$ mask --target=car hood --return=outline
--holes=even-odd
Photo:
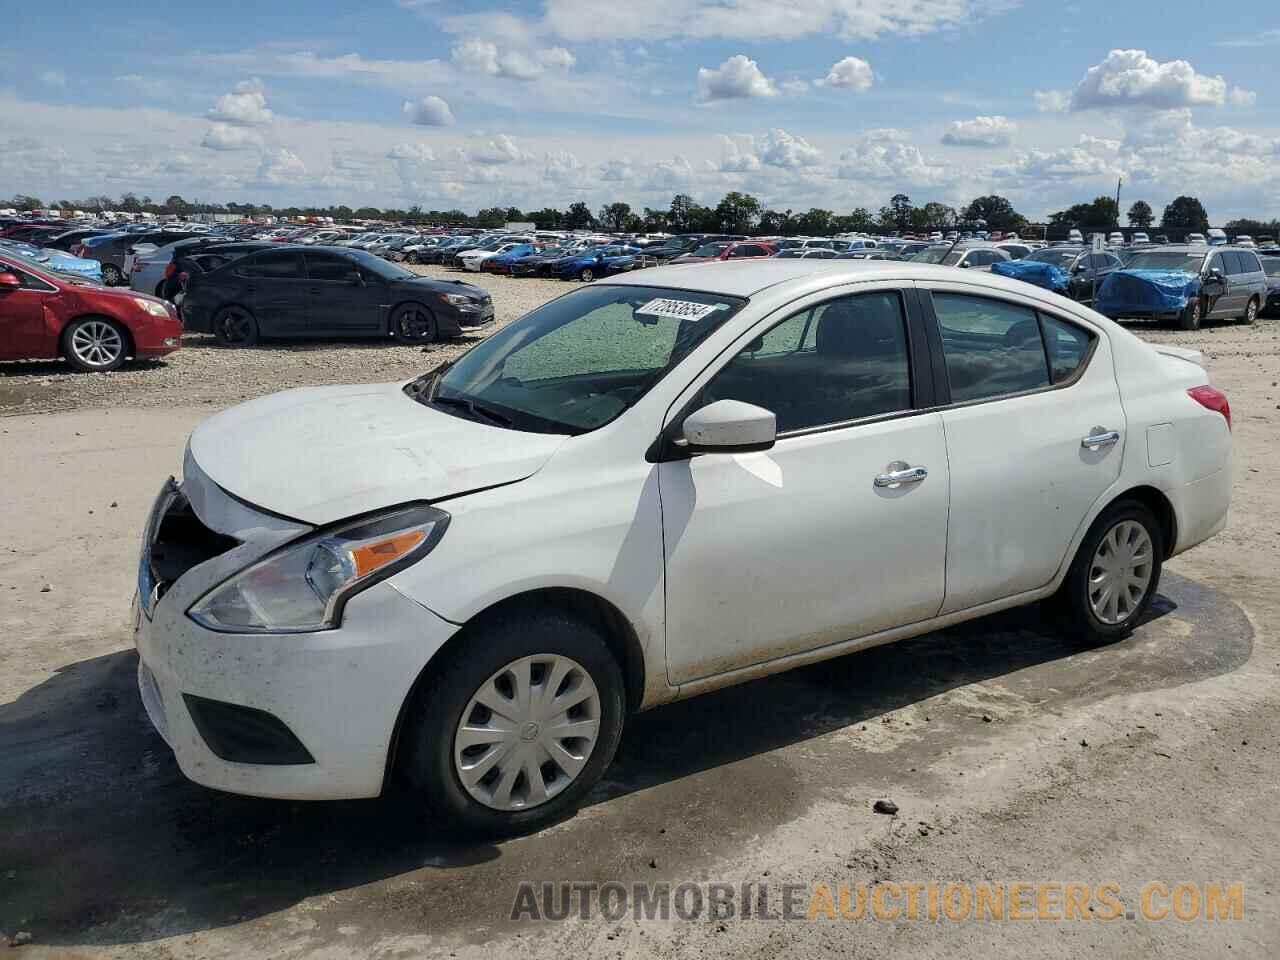
[[[539,470],[567,437],[510,430],[458,417],[420,403],[403,392],[401,383],[293,389],[244,403],[209,418],[192,433],[188,449],[201,470],[222,489],[254,506],[317,526],[405,502],[440,499],[524,479]]]
[[[489,294],[482,288],[463,281],[453,280],[441,280],[424,276],[411,278],[407,277],[394,280],[391,285],[398,290],[405,291],[429,291],[439,293],[454,293],[467,295],[481,301],[489,299]]]

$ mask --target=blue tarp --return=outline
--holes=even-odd
[[[1093,305],[1094,309],[1108,317],[1119,317],[1134,314],[1141,315],[1178,313],[1184,309],[1191,298],[1200,293],[1201,281],[1197,274],[1176,270],[1137,270],[1115,270],[1105,277],[1099,286]]]
[[[1064,270],[1050,263],[1025,259],[1021,260],[999,261],[991,265],[991,272],[998,275],[1021,280],[1055,292],[1066,293],[1068,286],[1069,276]]]

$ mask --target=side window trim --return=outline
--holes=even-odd
[[[964,292],[957,287],[940,292],[953,292],[996,300],[1033,311],[1036,316],[1050,381],[1048,386],[967,401],[953,402],[942,347],[940,324],[932,299],[934,287],[918,286],[917,290],[923,313],[933,359],[933,386],[937,402],[933,409],[955,409],[1069,388],[1083,377],[1091,363],[1102,335],[1073,319],[1037,306],[999,296],[996,291]],[[1058,383],[1052,383],[1052,361],[1049,355],[1044,320],[1045,316],[1085,331],[1089,336],[1089,347],[1073,375]]]

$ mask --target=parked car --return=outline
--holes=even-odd
[[[1142,622],[1159,587],[1163,563],[1224,529],[1231,492],[1230,407],[1194,351],[1147,343],[1089,309],[1016,282],[974,272],[957,292],[955,271],[887,261],[813,267],[779,260],[698,270],[658,268],[582,287],[519,318],[450,365],[406,383],[308,388],[256,399],[211,417],[190,436],[181,483],[165,482],[144,528],[134,620],[142,704],[187,777],[218,790],[295,800],[373,797],[401,774],[437,816],[486,832],[530,831],[570,814],[608,770],[629,713],[1036,601],[1050,601],[1059,630],[1077,643],[1121,638]]]
[[[166,299],[172,300],[172,296],[167,296],[165,289],[174,272],[172,268],[175,258],[180,250],[192,249],[216,243],[216,238],[206,236],[185,238],[147,251],[140,252],[133,258],[128,278],[130,288],[136,291],[148,293]]]
[[[212,334],[225,346],[250,346],[262,337],[285,338],[337,336],[350,337],[392,337],[404,343],[423,343],[460,335],[462,330],[491,322],[495,312],[488,292],[467,283],[426,278],[363,251],[334,246],[276,246],[235,260],[188,279],[181,309],[187,330]]]
[[[479,272],[484,262],[493,257],[519,250],[527,252],[532,248],[531,244],[509,242],[500,244],[491,248],[484,248],[468,251],[458,254],[456,258],[459,266],[470,272]]]
[[[1201,245],[1171,245],[1144,249],[1132,256],[1121,270],[1112,270],[1098,287],[1094,308],[1111,318],[1171,319],[1183,329],[1198,329],[1205,319],[1238,318],[1249,324],[1253,323],[1269,297],[1267,278],[1257,253],[1252,249]]]
[[[551,261],[549,265],[550,275],[566,280],[578,279],[584,282],[591,282],[601,277],[628,271],[634,269],[638,264],[636,248],[623,246],[604,246],[590,249]]]
[[[106,372],[121,367],[128,357],[150,358],[168,355],[180,347],[182,329],[173,307],[154,298],[123,291],[115,291],[46,269],[43,265],[0,250],[0,359],[39,359],[63,357],[74,369],[87,372]]]
[[[1121,257],[1111,250],[1093,254],[1091,247],[1060,245],[1042,249],[1031,253],[1025,260],[1052,264],[1067,274],[1067,288],[1063,292],[1079,302],[1087,303],[1092,301],[1097,286],[1107,274],[1123,266]]]
[[[717,260],[742,259],[772,257],[777,251],[777,247],[771,243],[759,241],[715,241],[705,244],[688,254],[681,255],[671,260],[671,264],[684,264],[706,262]]]
[[[1273,316],[1280,315],[1280,256],[1275,257],[1260,257],[1261,263],[1267,278],[1267,297],[1264,303],[1263,310],[1269,315]]]
[[[939,244],[915,254],[910,258],[913,263],[931,264],[968,269],[989,270],[992,263],[1012,259],[1009,253],[984,241],[955,244]]]
[[[771,256],[775,258],[780,259],[835,259],[838,255],[834,249],[815,247],[811,248],[798,246],[780,250]]]
[[[500,249],[497,253],[482,260],[479,267],[482,272],[511,275],[513,271],[513,265],[516,260],[538,253],[540,249],[536,244],[529,243],[510,245],[509,249]]]
[[[1146,232],[1139,231],[1132,234],[1131,240],[1131,244],[1134,245],[1146,244],[1151,242],[1149,237]]]
[[[97,261],[76,257],[57,249],[36,247],[23,242],[18,242],[7,239],[0,239],[0,251],[8,252],[22,257],[58,274],[84,279],[94,283],[102,284],[101,266]]]
[[[1023,259],[1032,252],[1032,248],[1028,245],[1019,241],[1003,241],[996,244],[996,247],[1003,250],[1008,253],[1011,259],[1016,260]]]
[[[72,251],[76,256],[97,260],[101,263],[103,280],[109,287],[127,283],[125,260],[133,247],[144,244],[168,243],[200,234],[187,231],[159,230],[149,229],[145,232],[141,231],[117,232],[84,238]]]
[[[550,266],[553,262],[577,254],[576,250],[568,246],[557,246],[538,250],[513,258],[510,265],[510,272],[512,276],[550,276]]]

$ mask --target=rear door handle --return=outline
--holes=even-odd
[[[1081,442],[1081,447],[1086,449],[1095,450],[1107,446],[1113,445],[1119,441],[1121,434],[1117,431],[1100,431],[1096,427],[1093,433],[1083,438]]]
[[[928,469],[922,466],[907,466],[903,464],[899,469],[891,469],[887,472],[876,476],[874,480],[874,486],[882,488],[891,487],[900,484],[919,483],[928,477]],[[897,468],[899,464],[891,464],[890,467]]]

